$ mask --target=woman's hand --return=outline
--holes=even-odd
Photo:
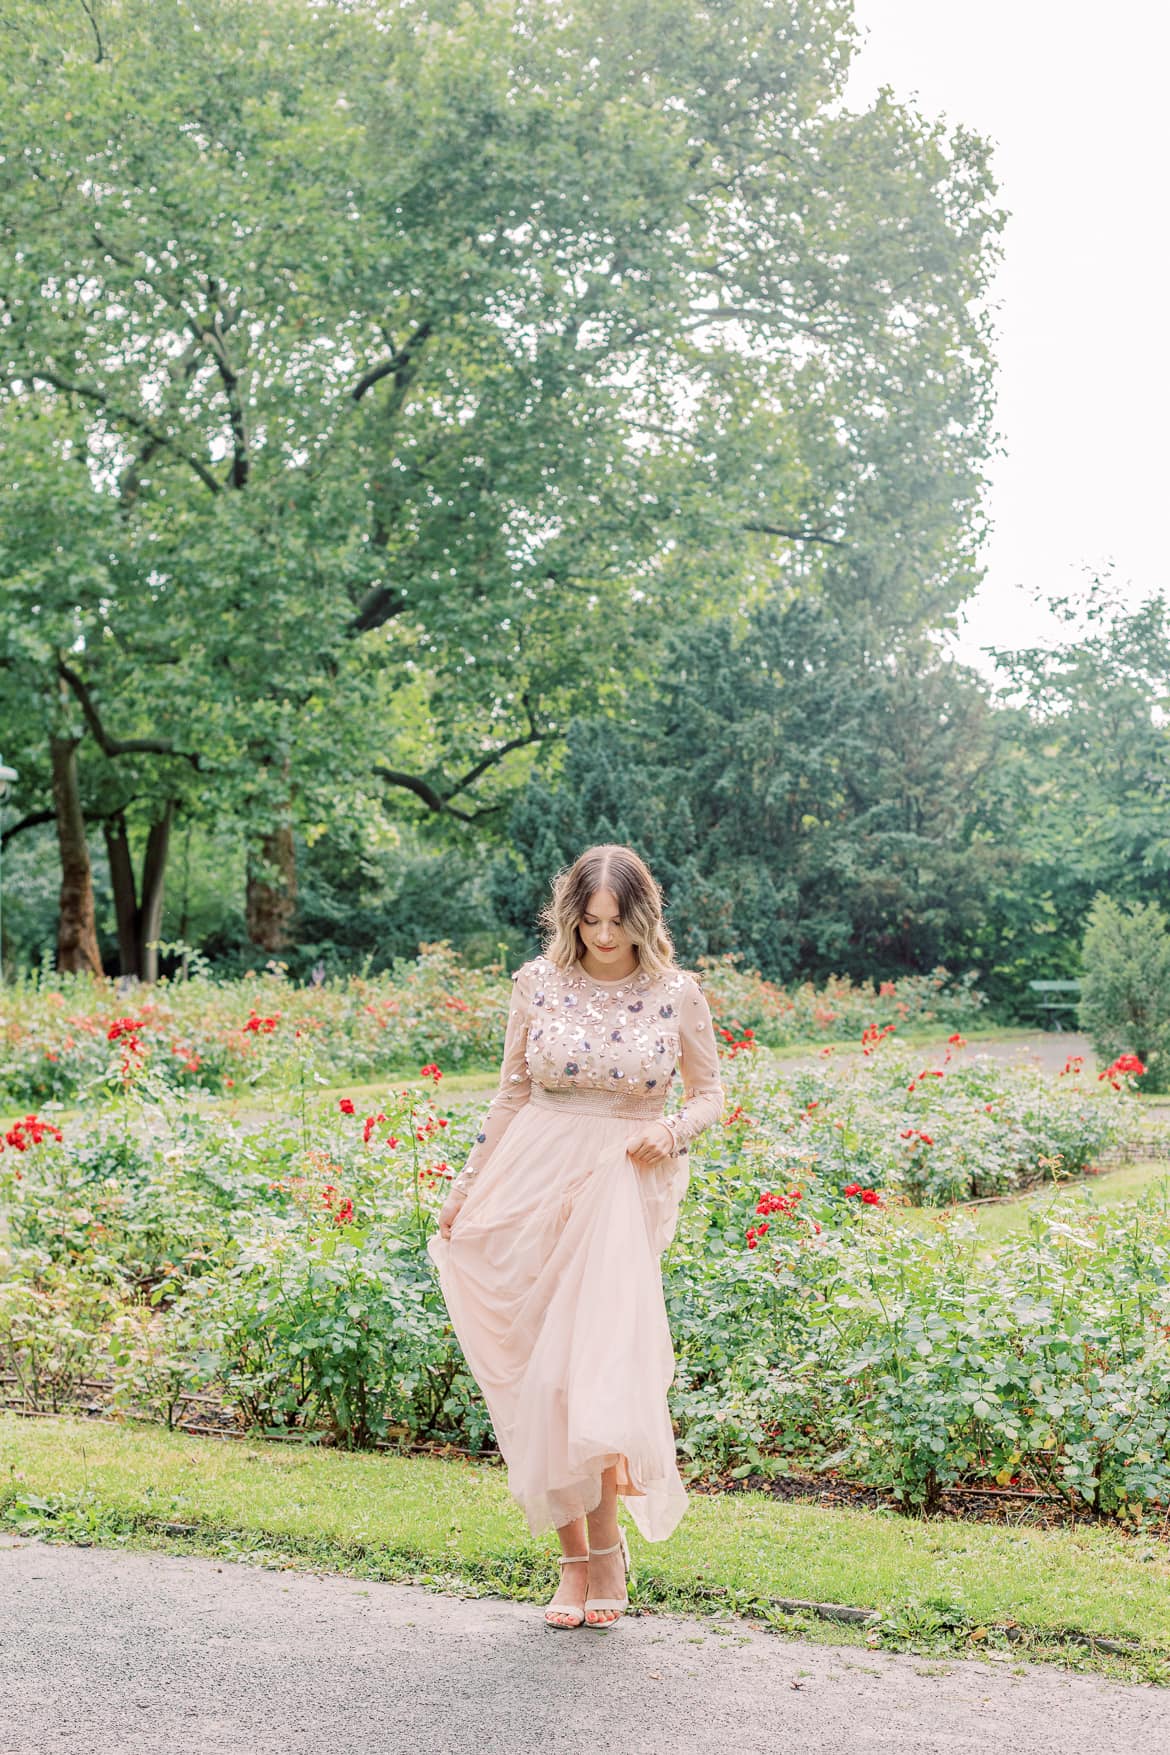
[[[626,1150],[640,1168],[650,1168],[673,1155],[674,1144],[672,1132],[663,1122],[652,1122],[628,1138]]]
[[[439,1213],[438,1222],[439,1235],[446,1241],[450,1241],[452,1226],[466,1199],[466,1191],[453,1187]]]

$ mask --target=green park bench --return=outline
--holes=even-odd
[[[1051,1028],[1058,1030],[1064,1027],[1060,1014],[1070,1012],[1076,1013],[1081,987],[1079,980],[1041,980],[1029,980],[1028,989],[1037,996],[1036,1005],[1045,1020],[1051,1020]]]

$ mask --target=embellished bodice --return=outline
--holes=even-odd
[[[724,1106],[715,1031],[706,997],[695,977],[677,967],[657,976],[641,970],[626,978],[598,982],[577,965],[566,971],[541,954],[515,971],[499,1088],[484,1117],[466,1167],[473,1172],[483,1167],[514,1113],[527,1102],[602,1111],[635,1119],[664,1121],[677,1153],[685,1152],[688,1141],[719,1117]],[[682,1109],[665,1116],[666,1101],[681,1067],[686,1096]]]
[[[598,982],[582,972],[566,975],[540,957],[532,967],[526,1062],[532,1079],[546,1089],[603,1091],[615,1096],[649,1100],[650,1107],[660,1109],[672,1083],[681,1049],[680,1026],[682,993],[688,978],[681,971],[655,981],[641,972],[620,983]]]

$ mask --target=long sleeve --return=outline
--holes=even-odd
[[[686,1151],[688,1142],[721,1118],[724,1100],[715,1032],[707,999],[697,982],[691,980],[680,1003],[680,1063],[685,1099],[679,1110],[663,1118],[674,1139],[676,1152]]]
[[[466,1187],[474,1176],[486,1166],[496,1146],[519,1111],[530,1100],[531,1082],[526,1056],[530,993],[527,965],[512,973],[513,982],[498,1089],[481,1118],[475,1141],[464,1166],[452,1185]]]

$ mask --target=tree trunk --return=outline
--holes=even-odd
[[[160,936],[166,863],[176,800],[167,799],[162,816],[150,827],[144,857],[141,893],[143,901],[139,904],[126,823],[121,811],[105,822],[105,836],[115,902],[122,974],[153,985],[158,975],[158,951],[148,947]]]
[[[138,912],[135,880],[124,813],[119,811],[103,824],[114,899],[119,947],[120,972],[123,977],[140,978],[137,923]]]
[[[56,965],[61,972],[89,971],[100,976],[104,973],[97,941],[92,876],[80,798],[76,752],[79,739],[50,735],[52,786],[61,864],[61,881]]]
[[[143,980],[152,984],[158,979],[158,951],[151,944],[159,938],[162,918],[166,862],[169,850],[170,834],[175,812],[175,799],[166,800],[163,816],[151,824],[144,859],[138,941],[140,966]]]
[[[271,953],[285,948],[290,940],[290,930],[296,907],[297,881],[294,838],[291,824],[283,823],[248,850],[247,868],[246,922],[250,943]],[[272,867],[279,874],[275,882],[265,870],[265,865]]]

